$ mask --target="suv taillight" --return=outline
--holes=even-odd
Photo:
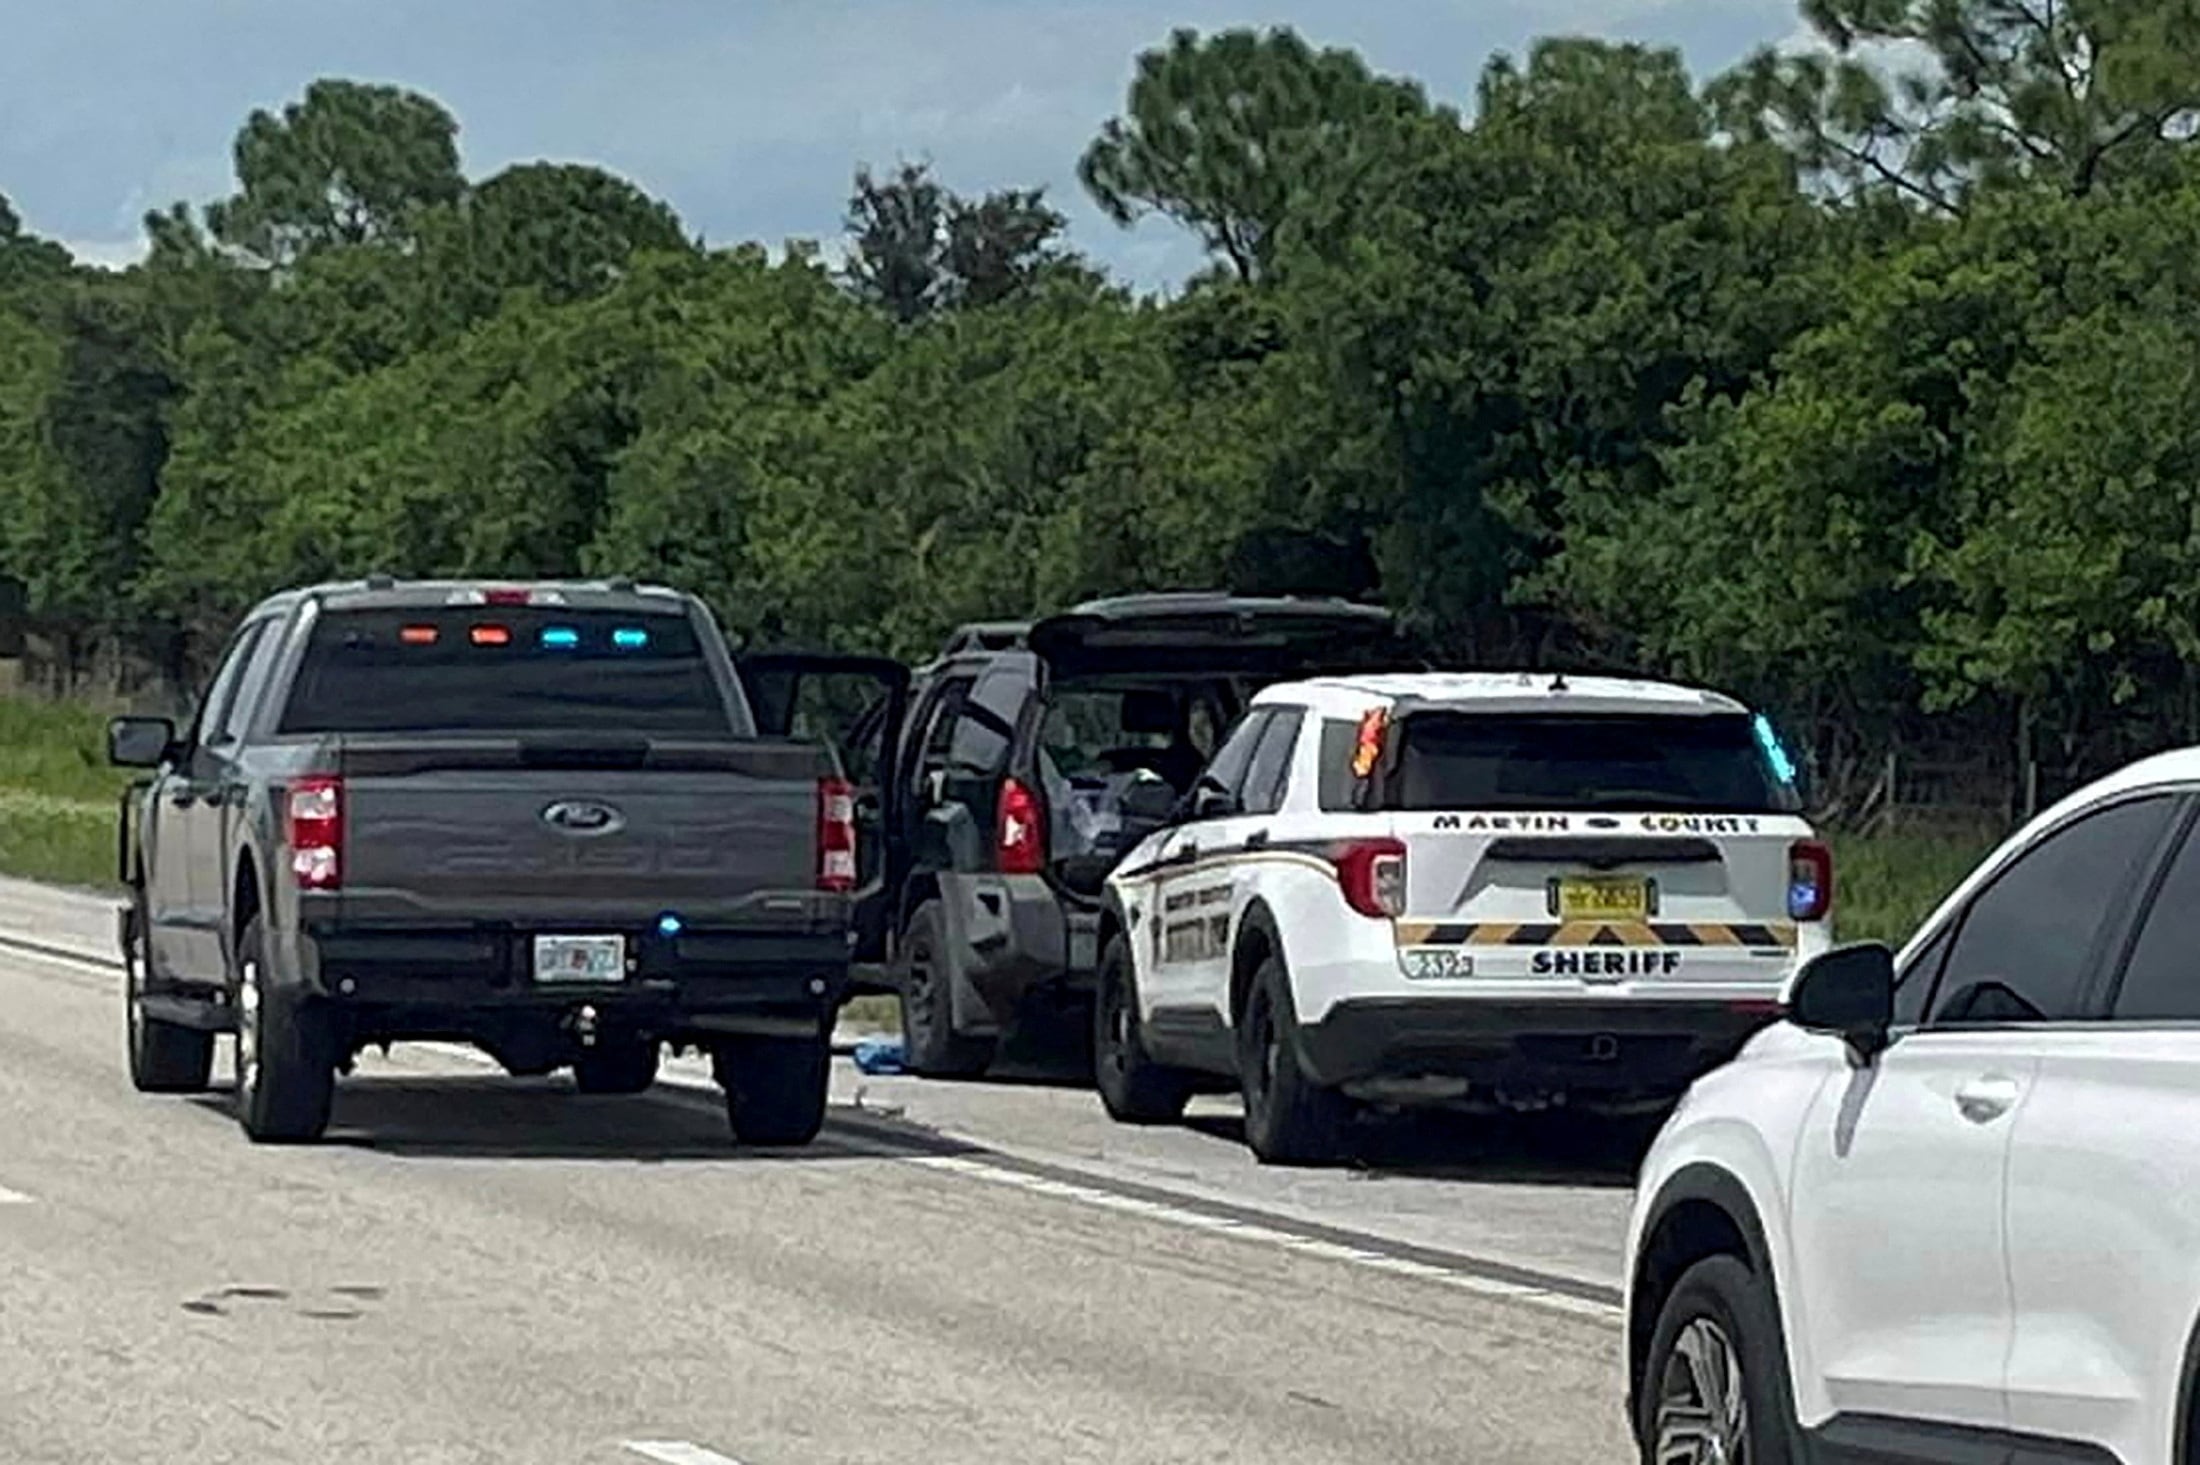
[[[1831,850],[1819,841],[1800,841],[1791,846],[1787,900],[1789,917],[1798,921],[1818,920],[1828,915],[1832,907],[1834,871]]]
[[[822,779],[818,786],[818,889],[835,894],[854,891],[857,881],[857,839],[854,808],[855,791],[852,785],[842,779]]]
[[[1343,845],[1332,855],[1346,903],[1356,912],[1374,918],[1394,918],[1404,913],[1406,896],[1406,846],[1396,839],[1383,838],[1357,841]]]
[[[343,784],[340,778],[329,776],[303,777],[289,787],[286,809],[292,869],[298,887],[310,890],[332,890],[341,887],[344,832]]]
[[[1044,871],[1046,863],[1046,844],[1043,809],[1036,794],[1016,778],[1004,780],[1000,793],[997,838],[998,868],[1004,874],[1038,874]]]

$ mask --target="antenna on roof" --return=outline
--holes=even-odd
[[[1563,671],[1554,674],[1548,690],[1555,692],[1564,692],[1569,690]]]

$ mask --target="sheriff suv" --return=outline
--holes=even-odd
[[[1634,1417],[1645,1461],[1974,1460],[2186,1465],[2200,1458],[2200,889],[2200,748],[2146,760],[2075,794],[2016,833],[1966,878],[1897,955],[1877,946],[1844,947],[1804,967],[1788,995],[1789,1017],[1693,1088],[1646,1157],[1628,1244],[1628,1366]]]
[[[1098,1087],[1111,1114],[1133,1123],[1174,1120],[1194,1090],[1221,1077],[1243,1088],[1248,1141],[1263,1161],[1320,1162],[1338,1151],[1345,1122],[1359,1102],[1527,1109],[1557,1105],[1653,1115],[1772,1019],[1793,961],[1828,945],[1831,858],[1801,815],[1795,768],[1765,720],[1720,694],[1646,682],[1500,674],[1409,674],[1305,681],[1266,688],[1160,831],[1130,853],[1109,880],[1094,1041]],[[1134,809],[1166,799],[1153,787],[1132,798]]]

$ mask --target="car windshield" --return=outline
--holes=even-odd
[[[1655,810],[1734,813],[1785,813],[1800,807],[1796,791],[1779,777],[1747,716],[1472,714],[1430,711],[1407,718],[1389,805],[1404,810],[1580,811]]]
[[[725,737],[738,731],[729,704],[707,663],[693,626],[684,615],[549,607],[459,607],[325,612],[314,627],[279,726],[284,734],[409,733],[625,732],[646,736]]]

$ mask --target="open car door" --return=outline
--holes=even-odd
[[[887,816],[887,792],[895,786],[895,762],[911,679],[909,667],[887,658],[769,651],[739,657],[737,663],[761,735],[819,741],[831,745],[856,792],[858,876],[852,904],[858,966],[876,966],[884,962],[891,900],[909,858],[904,837]],[[859,972],[859,986],[875,986]]]

